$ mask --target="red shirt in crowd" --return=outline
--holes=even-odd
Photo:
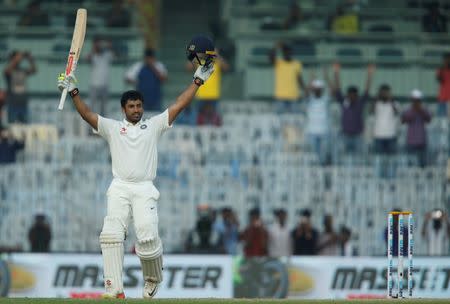
[[[244,242],[244,254],[246,257],[267,256],[267,247],[268,233],[266,229],[262,226],[254,226],[250,225],[241,233],[241,238]]]
[[[450,102],[450,68],[442,68],[437,71],[437,75],[440,82],[439,94],[438,99],[441,102]]]

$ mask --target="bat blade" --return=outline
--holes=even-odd
[[[83,8],[79,8],[77,12],[76,20],[73,34],[72,41],[66,66],[65,73],[66,76],[75,71],[77,66],[78,60],[80,56],[82,47],[83,47],[85,37],[87,17],[87,10]],[[67,93],[66,89],[62,93],[58,107],[59,111],[63,109]]]

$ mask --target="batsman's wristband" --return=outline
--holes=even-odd
[[[197,77],[195,79],[194,77],[193,83],[200,87],[204,83],[203,80]]]
[[[70,96],[73,98],[79,94],[79,92],[78,88],[77,88],[73,89],[73,90],[69,92]]]

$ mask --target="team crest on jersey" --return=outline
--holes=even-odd
[[[147,128],[147,125],[146,124],[142,124],[140,127],[140,129],[144,129],[143,130]]]
[[[122,135],[126,135],[127,133],[127,129],[124,127],[123,126],[120,130],[120,134]]]

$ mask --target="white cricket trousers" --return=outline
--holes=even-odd
[[[143,242],[158,238],[158,222],[157,201],[159,198],[159,192],[151,181],[146,181],[137,183],[121,181],[120,179],[114,178],[107,192],[107,216],[117,218],[122,225],[123,231],[126,235],[130,220],[133,219],[135,231],[138,242]]]

